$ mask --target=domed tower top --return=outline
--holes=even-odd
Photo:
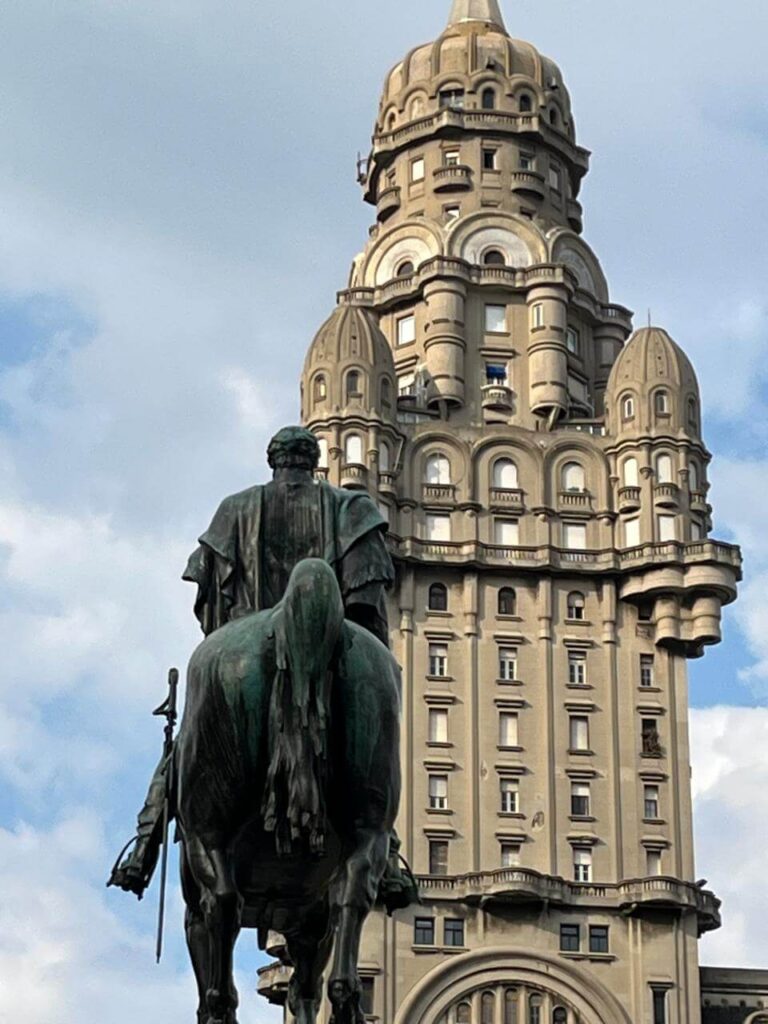
[[[665,330],[659,327],[646,327],[634,332],[613,365],[606,389],[606,411],[610,433],[615,434],[660,432],[682,433],[700,439],[700,398],[698,382],[690,360]]]
[[[342,413],[351,416],[393,418],[395,411],[395,373],[392,352],[373,312],[360,306],[340,304],[320,329],[307,352],[302,379],[302,401],[304,422],[310,426],[317,422]]]

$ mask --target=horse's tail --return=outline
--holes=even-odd
[[[262,808],[265,830],[275,832],[277,849],[280,854],[291,853],[294,842],[307,838],[312,851],[319,856],[324,850],[326,827],[326,796],[329,765],[328,738],[332,669],[344,619],[344,607],[336,576],[329,564],[319,559],[305,559],[294,567],[283,599],[275,610],[276,675],[270,700],[269,751],[270,759]]]

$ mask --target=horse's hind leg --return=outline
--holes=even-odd
[[[236,1024],[235,1013],[238,1001],[233,974],[233,957],[234,947],[240,928],[242,909],[242,900],[235,886],[230,865],[222,844],[207,849],[197,837],[187,837],[189,863],[194,877],[201,889],[200,904],[202,908],[209,942],[209,967],[205,1003],[208,1014],[206,1024]]]
[[[302,917],[296,930],[285,934],[288,953],[294,967],[288,994],[288,1006],[296,1024],[315,1024],[322,997],[322,976],[329,959],[333,944],[333,934],[330,923],[330,911],[327,903],[316,905],[306,916]]]
[[[201,902],[201,891],[190,868],[184,841],[181,845],[180,867],[182,892],[185,904],[185,933],[189,953],[198,988],[199,997],[198,1016],[198,1024],[207,1024],[207,1015],[206,996],[209,985],[210,963],[209,938]]]
[[[328,992],[333,1009],[332,1024],[364,1024],[365,1018],[360,1005],[361,985],[357,968],[362,928],[375,900],[379,883],[386,867],[389,849],[389,831],[373,827],[356,829],[352,850],[346,862],[345,872],[337,891],[335,910],[337,919],[335,954]]]

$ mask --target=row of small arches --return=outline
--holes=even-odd
[[[364,397],[364,388],[363,371],[356,369],[349,369],[344,376],[344,396],[347,401],[352,399]],[[325,374],[316,374],[312,381],[312,400],[315,405],[324,401],[328,398],[328,382]],[[383,407],[390,408],[392,401],[393,387],[392,383],[387,377],[380,382],[379,395],[379,401]]]
[[[672,403],[669,391],[663,388],[654,391],[652,397],[652,408],[656,418],[665,420],[672,414]],[[621,421],[631,421],[635,419],[637,408],[636,397],[632,394],[625,394],[620,399]],[[699,415],[698,404],[695,398],[689,397],[686,404],[687,416],[687,425],[694,429],[698,429],[699,421]]]
[[[502,616],[517,616],[518,603],[516,591],[510,587],[501,587],[497,595],[497,615]],[[428,610],[435,612],[447,612],[449,609],[447,585],[436,582],[430,585],[428,593]],[[585,616],[586,601],[584,593],[577,591],[573,591],[567,594],[566,608],[568,620],[584,621]]]
[[[515,490],[519,488],[519,477],[517,464],[509,457],[500,457],[493,462],[491,471],[492,487],[499,490]],[[448,485],[452,484],[450,459],[441,453],[434,453],[427,456],[424,467],[424,483],[431,485]],[[560,481],[562,490],[570,492],[586,492],[586,472],[579,462],[569,461],[560,470]]]
[[[496,248],[490,248],[483,253],[480,261],[482,265],[489,266],[506,266],[508,261],[506,255],[500,250]],[[417,268],[412,260],[406,259],[397,266],[395,273],[396,278],[404,278],[412,276]]]
[[[518,1015],[521,994],[514,987],[504,990],[503,999],[503,1024],[519,1024]],[[526,1024],[544,1024],[544,999],[539,993],[531,993],[526,999]],[[476,1018],[473,1018],[472,1005],[468,1000],[458,1003],[450,1015],[444,1018],[446,1024],[477,1024]],[[482,994],[480,1004],[480,1024],[495,1024],[496,1016],[496,993],[488,991]],[[568,1024],[568,1010],[563,1006],[557,1006],[552,1009],[551,1018],[552,1024]]]
[[[439,103],[442,108],[464,109],[465,90],[461,88],[453,88],[447,87],[440,90],[439,97]],[[488,86],[481,91],[480,98],[480,107],[484,110],[496,110],[499,106],[499,94],[496,88]],[[409,120],[415,120],[424,116],[426,112],[426,102],[424,96],[416,96],[409,103]],[[521,113],[534,113],[534,98],[529,92],[522,92],[517,95],[516,103],[517,111]],[[562,116],[556,105],[551,105],[548,110],[547,115],[549,123],[558,128],[562,121]],[[387,130],[393,130],[397,124],[397,113],[393,111],[387,117],[386,126]]]
[[[654,470],[656,482],[660,484],[670,484],[675,483],[674,463],[672,455],[665,453],[659,453],[654,460]],[[639,461],[633,456],[629,456],[621,462],[621,475],[622,485],[628,487],[640,487]],[[688,463],[688,483],[690,491],[697,491],[701,489],[701,480],[698,465],[692,461]]]

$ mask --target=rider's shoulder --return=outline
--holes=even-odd
[[[227,496],[220,503],[218,513],[235,513],[253,507],[259,503],[264,487],[263,485],[253,485],[243,490]]]

